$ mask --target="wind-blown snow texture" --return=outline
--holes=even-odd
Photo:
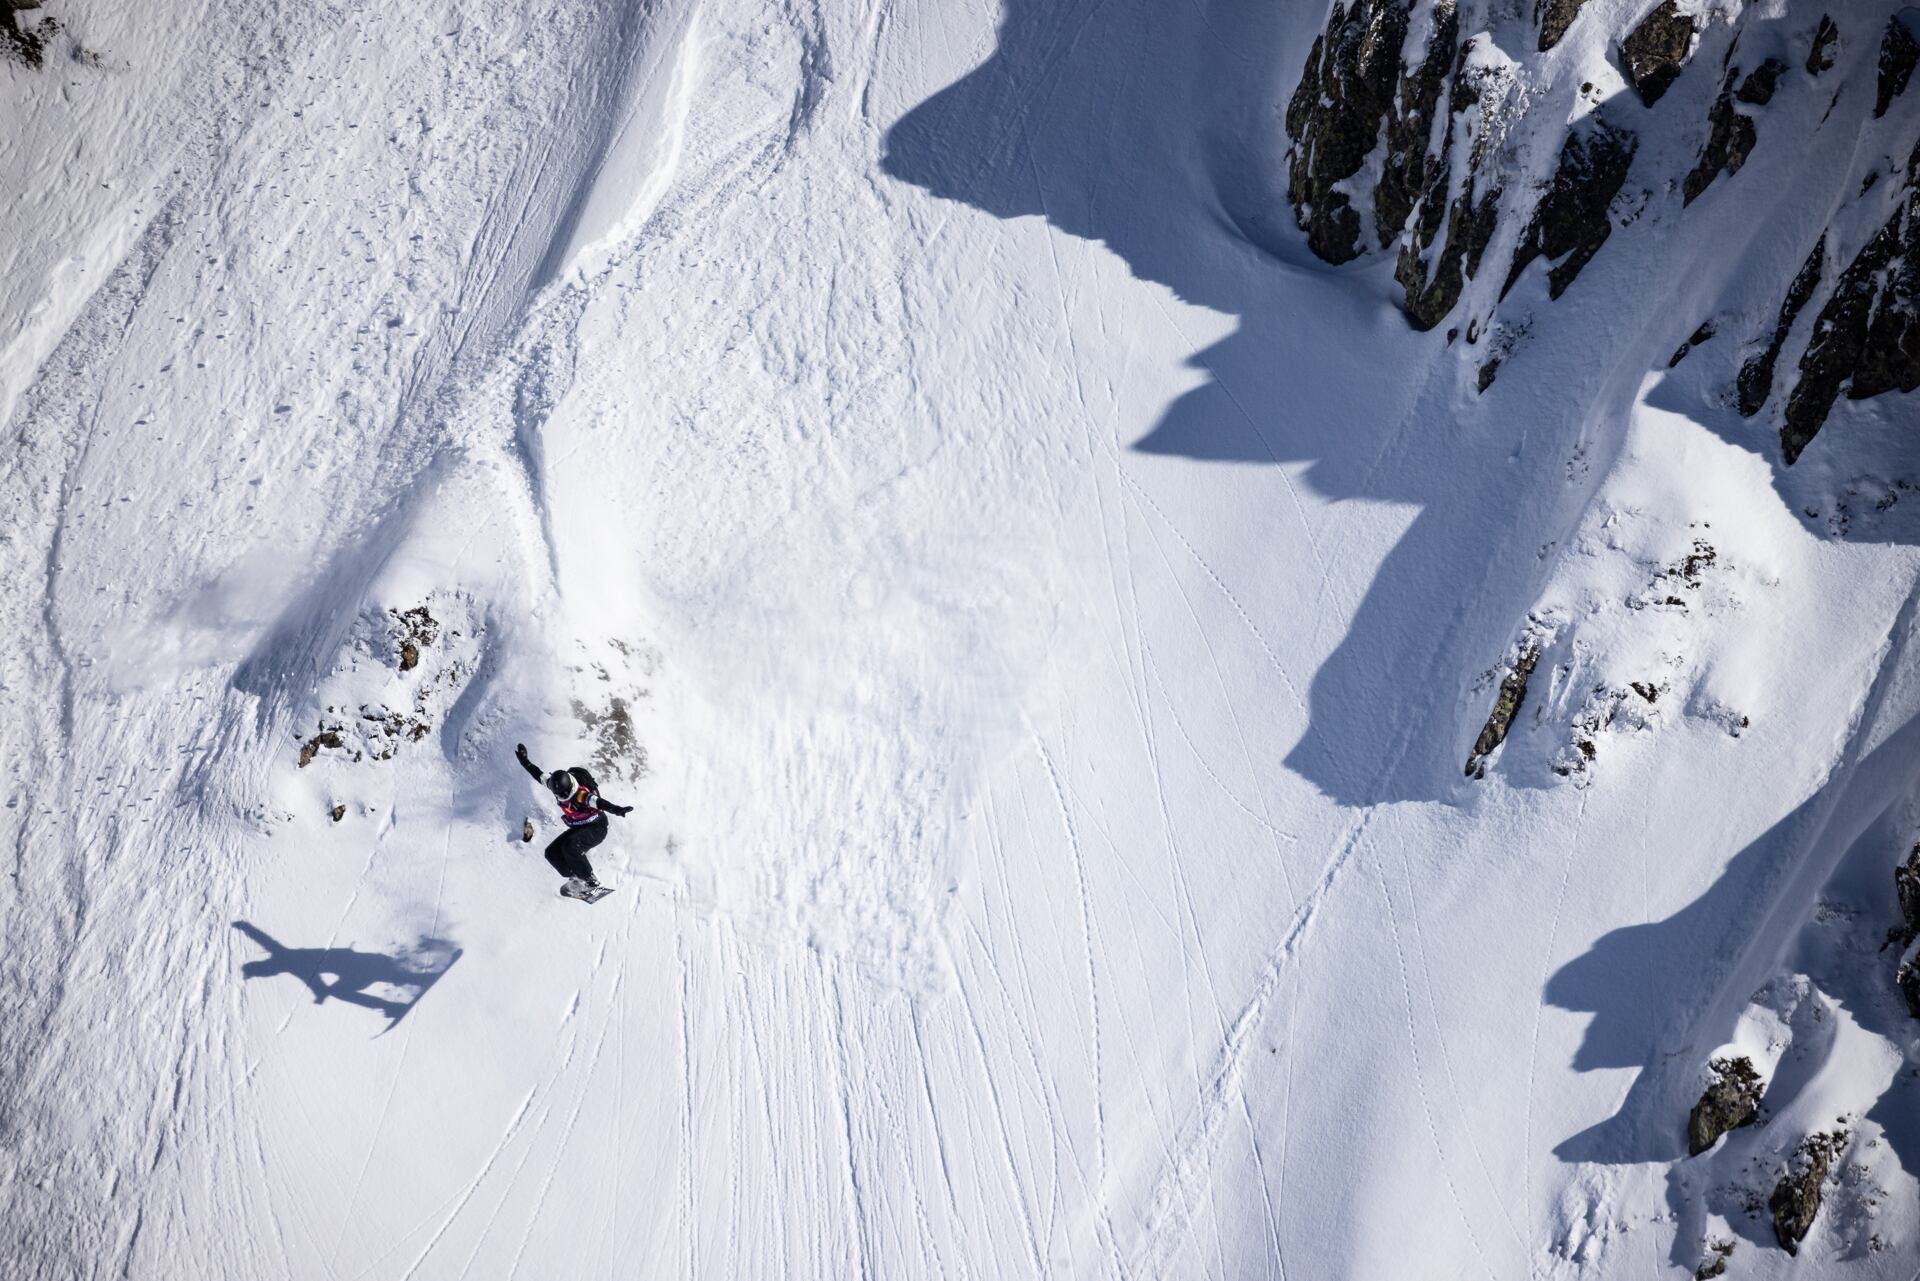
[[[1544,52],[1531,8],[1421,2],[1403,13],[1406,73],[1446,18],[1481,97],[1430,125],[1457,158],[1436,199],[1498,190],[1484,262],[1423,333],[1400,310],[1446,234],[1375,224],[1382,151],[1332,186],[1366,211],[1349,265],[1316,259],[1289,198],[1288,106],[1317,38],[1349,10],[1235,0],[755,5],[716,0],[131,5],[55,0],[43,67],[1,61],[0,829],[10,856],[0,926],[0,1271],[16,1277],[1687,1276],[1730,1243],[1729,1276],[1911,1277],[1920,1265],[1916,1031],[1896,982],[1894,868],[1920,836],[1917,453],[1905,394],[1841,400],[1789,467],[1779,415],[1837,280],[1905,197],[1916,104],[1877,75],[1897,5],[1839,10],[1815,75],[1815,10],[1695,4],[1698,48],[1653,107],[1623,77],[1617,45],[1653,5],[1550,4],[1565,35]],[[1634,130],[1631,165],[1571,286],[1537,263],[1501,291],[1573,121]],[[551,808],[511,759],[516,739],[638,806],[594,857],[620,892],[590,910],[554,895]],[[1717,1058],[1745,1054],[1766,1085],[1758,1120],[1689,1158],[1687,1120]],[[1797,1258],[1777,1246],[1767,1201],[1807,1137],[1845,1131]],[[1723,84],[1738,30],[1743,67],[1776,52],[1787,69],[1763,108]],[[1767,408],[1743,418],[1741,374],[1786,322]],[[1743,161],[1681,186],[1733,117],[1754,120]],[[1780,309],[1814,247],[1818,288],[1797,321]],[[1503,743],[1482,726],[1531,669]]]

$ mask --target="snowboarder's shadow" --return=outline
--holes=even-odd
[[[297,977],[308,987],[317,1005],[331,999],[371,1009],[385,1016],[389,1032],[459,958],[463,951],[446,939],[425,937],[393,956],[344,948],[288,948],[249,922],[237,919],[232,926],[264,949],[268,955],[242,964],[241,973],[246,979],[286,975]]]

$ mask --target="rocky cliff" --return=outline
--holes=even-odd
[[[1800,458],[1842,396],[1857,400],[1920,386],[1920,330],[1912,323],[1920,270],[1907,251],[1920,230],[1920,118],[1905,95],[1920,52],[1915,12],[1884,3],[1833,14],[1745,5],[1738,0],[1672,0],[1628,5],[1542,0],[1529,13],[1485,0],[1336,0],[1286,106],[1290,202],[1311,251],[1329,263],[1390,258],[1403,310],[1414,327],[1466,334],[1485,387],[1525,326],[1510,323],[1535,303],[1514,293],[1538,270],[1548,301],[1562,299],[1619,228],[1651,214],[1686,235],[1684,211],[1716,199],[1772,207],[1783,192],[1752,189],[1747,164],[1759,148],[1848,149],[1854,160],[1792,195],[1804,211],[1798,271],[1778,271],[1770,304],[1727,318],[1749,349],[1738,373],[1738,409],[1749,418],[1765,416],[1786,466]],[[1709,317],[1668,315],[1662,279],[1647,280],[1644,292],[1649,323],[1678,325],[1675,341]],[[1772,121],[1787,100],[1814,123],[1809,130]]]

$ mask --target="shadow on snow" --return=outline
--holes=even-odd
[[[299,979],[311,991],[315,1005],[330,999],[370,1009],[384,1016],[391,1031],[461,956],[462,950],[445,939],[423,937],[410,947],[392,955],[332,947],[288,948],[249,922],[237,919],[232,926],[264,950],[267,956],[244,963],[240,973],[249,979],[287,975]]]
[[[1140,278],[1166,286],[1184,301],[1237,317],[1237,331],[1191,356],[1206,381],[1177,400],[1133,448],[1136,454],[1283,467],[1324,504],[1295,507],[1297,533],[1274,547],[1275,575],[1293,574],[1291,610],[1279,624],[1310,636],[1322,616],[1354,607],[1332,597],[1351,557],[1340,533],[1343,500],[1410,506],[1417,513],[1369,582],[1345,635],[1312,676],[1305,725],[1285,763],[1341,805],[1458,798],[1462,763],[1489,702],[1471,688],[1477,674],[1504,654],[1549,565],[1537,543],[1577,517],[1587,498],[1560,467],[1562,455],[1592,454],[1595,425],[1622,422],[1638,383],[1590,354],[1597,345],[1664,344],[1646,325],[1580,316],[1581,332],[1531,346],[1552,353],[1509,372],[1481,400],[1473,381],[1486,347],[1413,332],[1399,311],[1387,261],[1332,268],[1310,257],[1292,224],[1280,114],[1324,11],[1233,0],[1208,7],[1093,0],[1061,5],[1009,0],[992,57],[902,117],[887,134],[882,164],[888,175],[1004,219],[1034,216],[1077,238],[1106,245]],[[1505,229],[1486,254],[1496,264],[1514,232]],[[1516,397],[1515,413],[1486,411],[1501,396]],[[1585,274],[1604,276],[1604,255]]]

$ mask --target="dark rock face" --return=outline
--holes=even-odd
[[[1776,1238],[1786,1252],[1793,1256],[1810,1229],[1820,1206],[1822,1186],[1848,1137],[1845,1130],[1808,1136],[1802,1143],[1768,1202]]]
[[[1739,69],[1731,67],[1720,94],[1709,111],[1709,137],[1696,165],[1683,181],[1683,205],[1689,205],[1722,173],[1730,175],[1737,173],[1751,153],[1756,141],[1754,121],[1737,110],[1734,99],[1747,88],[1745,83],[1738,92],[1733,87]]]
[[[1467,46],[1459,50],[1448,96],[1447,132],[1418,207],[1418,215],[1400,251],[1394,276],[1404,289],[1404,310],[1415,329],[1432,329],[1454,308],[1466,282],[1477,274],[1485,248],[1496,230],[1500,187],[1483,176],[1491,138],[1485,106],[1506,87],[1492,82],[1497,78],[1469,66]],[[1455,181],[1450,157],[1458,150],[1465,153],[1468,163],[1450,203],[1447,196]],[[1445,240],[1436,254],[1432,249],[1444,226]]]
[[[1774,332],[1767,348],[1743,366],[1738,377],[1738,408],[1743,416],[1750,417],[1758,413],[1769,397],[1777,358],[1791,327],[1817,286],[1825,256],[1826,240],[1824,234],[1793,280],[1781,307]]]
[[[1914,313],[1920,302],[1920,256],[1914,252],[1920,231],[1920,192],[1917,188],[1864,247],[1842,275],[1815,322],[1814,335],[1799,365],[1799,378],[1787,406],[1781,441],[1786,462],[1793,463],[1820,429],[1843,383],[1851,400],[1866,399],[1889,390],[1911,391],[1920,386],[1920,317]]]
[[[1677,79],[1691,52],[1696,29],[1693,18],[1680,13],[1675,0],[1665,0],[1634,29],[1620,45],[1620,59],[1629,80],[1643,104],[1653,106]]]
[[[1524,700],[1530,678],[1539,658],[1538,642],[1530,642],[1521,651],[1513,666],[1501,682],[1494,706],[1467,759],[1465,773],[1469,778],[1483,778],[1485,774],[1485,758],[1502,744]]]
[[[1817,28],[1805,67],[1809,75],[1818,76],[1833,66],[1833,48],[1838,36],[1837,28],[1830,16],[1823,15]]]
[[[1390,246],[1405,226],[1416,202],[1426,194],[1436,177],[1443,194],[1446,186],[1447,151],[1443,145],[1436,157],[1429,150],[1436,110],[1456,48],[1459,17],[1453,0],[1436,0],[1433,11],[1433,28],[1423,60],[1412,75],[1401,76],[1398,95],[1399,111],[1388,115],[1386,123],[1387,152],[1383,172],[1375,190],[1375,231],[1380,247]]]
[[[1903,923],[1889,931],[1889,940],[1907,944],[1920,934],[1920,844],[1916,844],[1905,861],[1894,869],[1894,877],[1896,896]]]
[[[1678,347],[1668,362],[1668,369],[1675,368],[1694,348],[1703,344],[1711,339],[1716,331],[1712,320],[1701,324],[1686,341]]]
[[[1883,117],[1894,99],[1903,93],[1916,63],[1920,61],[1920,45],[1898,15],[1891,19],[1884,35],[1879,55],[1877,96],[1874,118]]]
[[[1621,200],[1641,150],[1649,162],[1668,153],[1624,123],[1633,108],[1609,103],[1568,127],[1551,180],[1531,206],[1504,176],[1519,156],[1538,154],[1534,137],[1565,117],[1537,122],[1530,72],[1466,19],[1457,0],[1336,0],[1284,111],[1289,138],[1287,197],[1312,254],[1335,265],[1375,252],[1392,253],[1403,312],[1416,330],[1439,328],[1461,307],[1502,224],[1522,220],[1497,298],[1504,300],[1534,259],[1547,259],[1548,297],[1558,300],[1612,234],[1677,183],[1684,207],[1743,169],[1757,146],[1760,116],[1788,80],[1785,57],[1770,56],[1745,67],[1728,60],[1710,108],[1706,141],[1688,173],[1645,172],[1632,200]],[[1919,218],[1910,201],[1856,259],[1830,297],[1825,235],[1791,282],[1766,348],[1739,369],[1737,402],[1742,415],[1755,416],[1770,400],[1777,364],[1802,310],[1820,302],[1812,342],[1801,357],[1779,430],[1784,457],[1791,464],[1815,435],[1842,389],[1853,399],[1920,386],[1920,324],[1911,319],[1920,280],[1920,252],[1909,252]],[[1705,18],[1683,11],[1679,0],[1661,0],[1616,44],[1619,61],[1642,103],[1652,106],[1671,88],[1695,52]],[[1880,112],[1903,91],[1920,57],[1920,42],[1898,17],[1886,29],[1880,60]],[[1542,50],[1558,44],[1585,6],[1585,0],[1534,0]],[[1805,67],[1816,75],[1836,65],[1838,26],[1825,15],[1811,33]],[[1480,358],[1477,383],[1484,392],[1507,352]],[[1462,322],[1470,344],[1491,313]],[[1593,85],[1582,85],[1581,101],[1596,104]],[[1691,340],[1673,354],[1675,365],[1697,343]]]
[[[1315,255],[1336,264],[1361,254],[1364,219],[1352,196],[1335,188],[1360,171],[1374,148],[1384,142],[1379,178],[1372,191],[1373,238],[1383,250],[1401,242],[1395,274],[1405,291],[1405,311],[1416,329],[1432,328],[1452,310],[1494,233],[1500,188],[1481,176],[1490,134],[1481,106],[1501,74],[1470,66],[1460,39],[1456,0],[1433,0],[1425,48],[1405,49],[1412,0],[1355,0],[1351,7],[1337,5],[1309,57],[1287,111],[1286,126],[1295,144],[1289,159],[1289,201]]]
[[[1906,1003],[1910,1016],[1920,1020],[1920,967],[1911,944],[1916,937],[1920,937],[1920,844],[1916,844],[1904,862],[1895,868],[1894,877],[1896,895],[1902,919],[1901,923],[1888,931],[1886,946],[1898,944],[1908,949],[1901,959],[1895,975],[1895,983]]]
[[[1549,273],[1549,294],[1557,299],[1610,235],[1612,227],[1607,208],[1624,183],[1637,147],[1636,135],[1598,120],[1590,129],[1573,131],[1563,145],[1554,179],[1517,247],[1501,296],[1507,295],[1525,267],[1540,255],[1557,261]]]
[[[59,20],[50,17],[32,25],[23,23],[16,12],[39,8],[39,0],[0,0],[0,57],[9,57],[30,68],[40,68],[44,62],[47,42],[62,29]]]
[[[1586,0],[1541,0],[1536,10],[1540,26],[1539,50],[1544,53],[1556,45],[1571,25]]]
[[[1400,53],[1408,28],[1409,0],[1355,0],[1351,8],[1336,3],[1322,35],[1313,43],[1301,81],[1287,107],[1285,127],[1296,144],[1290,155],[1288,198],[1316,256],[1334,264],[1348,261],[1360,254],[1361,220],[1347,195],[1333,188],[1358,172],[1379,138],[1383,121],[1391,110],[1400,77]]]
[[[1920,1020],[1920,965],[1916,965],[1915,960],[1910,957],[1901,963],[1896,972],[1895,983],[1904,998],[1910,1017]]]
[[[1728,1131],[1750,1124],[1756,1119],[1764,1085],[1748,1057],[1736,1057],[1712,1060],[1710,1067],[1714,1078],[1690,1112],[1687,1125],[1689,1155],[1697,1155],[1708,1150]]]
[[[1742,81],[1734,96],[1741,102],[1751,105],[1763,106],[1770,102],[1778,84],[1779,77],[1786,69],[1785,63],[1776,58],[1769,57]]]

